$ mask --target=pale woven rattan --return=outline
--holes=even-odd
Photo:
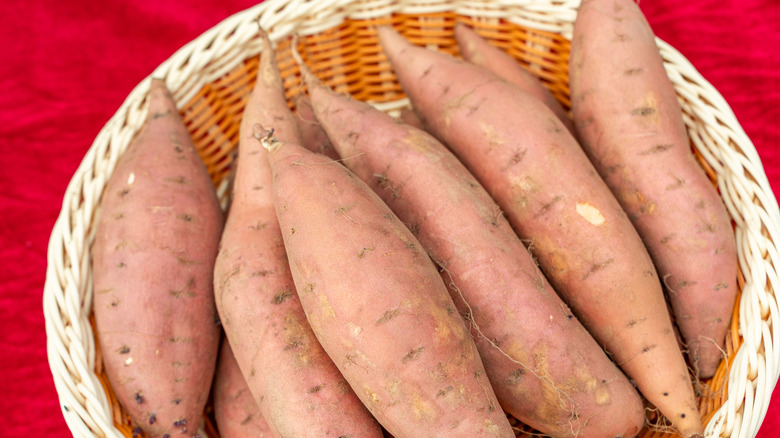
[[[117,160],[145,120],[150,77],[164,78],[176,99],[181,112],[216,185],[224,190],[243,108],[255,78],[260,47],[258,24],[270,32],[290,102],[302,91],[297,68],[290,55],[290,36],[300,34],[299,51],[315,73],[329,85],[372,103],[391,114],[408,104],[379,48],[372,27],[391,23],[413,42],[456,54],[452,30],[455,20],[466,22],[528,66],[563,104],[568,105],[567,69],[570,38],[578,0],[451,1],[439,0],[270,0],[228,18],[179,50],[136,87],[98,135],[66,189],[61,212],[50,237],[43,305],[46,323],[48,357],[64,417],[74,436],[130,436],[130,430],[103,373],[91,317],[92,289],[90,250],[95,230],[94,221],[103,190]],[[723,361],[715,377],[699,386],[700,408],[706,424],[706,436],[754,437],[765,415],[779,373],[780,335],[773,332],[780,316],[775,292],[778,281],[780,212],[755,149],[722,97],[677,51],[659,39],[658,43],[668,73],[676,88],[690,136],[702,164],[718,188],[735,223],[740,271],[740,292]],[[648,427],[642,437],[672,436]],[[213,428],[206,422],[206,433],[214,437]],[[519,436],[527,432],[519,426]]]

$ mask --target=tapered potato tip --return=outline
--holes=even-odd
[[[149,94],[150,103],[149,110],[149,119],[154,118],[155,116],[167,113],[171,111],[177,111],[176,105],[170,92],[168,89],[164,80],[157,78],[153,78],[150,85]]]
[[[412,44],[390,26],[380,26],[376,29],[380,44],[388,57],[393,58],[403,49],[411,45]]]

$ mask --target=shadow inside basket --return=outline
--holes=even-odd
[[[570,108],[568,79],[569,41],[557,34],[528,28],[500,19],[472,18],[449,12],[409,15],[397,14],[381,19],[347,19],[339,25],[318,34],[299,38],[298,49],[304,60],[322,81],[337,91],[351,94],[354,98],[378,104],[400,101],[405,97],[388,62],[381,52],[374,28],[380,25],[392,25],[413,43],[455,55],[459,54],[452,30],[456,22],[465,22],[496,46],[508,52],[541,80],[566,109]],[[180,112],[216,187],[224,187],[233,162],[243,110],[256,79],[259,58],[253,54],[219,79],[205,85],[196,95],[180,108]],[[732,324],[726,342],[725,356],[713,378],[703,381],[693,381],[699,400],[699,410],[706,425],[716,410],[725,403],[728,380],[728,369],[742,341],[737,332],[739,295],[732,316]],[[275,52],[284,83],[288,104],[293,111],[295,98],[304,93],[298,68],[291,54],[292,38],[287,38],[278,42]],[[136,431],[127,414],[118,403],[104,371],[98,344],[96,351],[95,372],[105,388],[112,410],[115,426],[127,437],[145,435]],[[652,406],[646,405],[647,423],[640,437],[668,437],[677,436],[656,413]],[[204,430],[211,437],[218,437],[210,401],[204,413]],[[517,436],[528,437],[542,435],[510,417]],[[717,175],[694,148],[700,163],[714,183]],[[739,285],[741,291],[745,282],[740,272]],[[94,333],[94,316],[89,315]],[[687,113],[689,119],[696,116]]]

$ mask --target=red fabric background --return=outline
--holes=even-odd
[[[41,298],[45,275],[47,242],[59,211],[65,188],[98,131],[139,81],[181,46],[230,15],[255,4],[253,0],[103,0],[95,3],[76,0],[39,0],[35,2],[0,1],[0,42],[0,168],[0,324],[0,416],[3,436],[68,436],[47,362]],[[775,0],[643,0],[641,6],[657,34],[682,52],[724,96],[758,150],[773,188],[780,189],[780,130],[777,125],[780,118],[780,4]],[[775,437],[780,430],[780,400],[773,401],[758,437]]]

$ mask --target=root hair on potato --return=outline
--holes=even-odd
[[[572,435],[575,437],[579,435],[579,430],[583,425],[579,426],[575,429],[573,420],[579,419],[579,406],[571,397],[568,393],[560,388],[547,376],[542,376],[533,369],[524,363],[515,359],[497,345],[493,340],[489,338],[482,332],[473,315],[473,311],[470,305],[466,300],[462,292],[455,283],[452,274],[448,269],[437,262],[437,264],[442,271],[447,273],[449,280],[448,286],[458,293],[457,294],[467,309],[466,319],[468,320],[468,324],[473,327],[480,337],[484,339],[501,354],[512,362],[517,364],[541,381],[547,383],[555,390],[558,395],[561,409],[565,409],[567,405],[567,400],[570,407],[569,423],[572,430]]]

